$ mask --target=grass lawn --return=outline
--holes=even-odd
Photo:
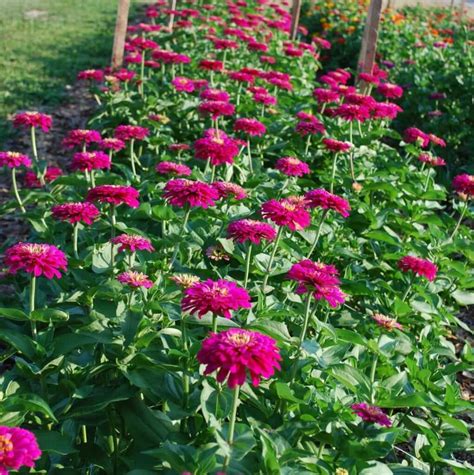
[[[65,86],[73,82],[78,70],[104,66],[110,60],[117,4],[117,0],[0,0],[0,90],[0,145],[9,132],[5,122],[7,115],[17,110],[47,105],[54,106],[64,97]],[[133,6],[143,2],[139,0],[133,0]]]

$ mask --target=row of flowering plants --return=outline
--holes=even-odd
[[[12,290],[1,295],[0,474],[25,466],[38,473],[131,474],[287,473],[352,474],[413,474],[472,473],[464,454],[470,444],[469,393],[460,383],[474,360],[469,342],[460,340],[458,329],[471,332],[459,317],[462,307],[473,303],[472,240],[466,221],[472,215],[473,175],[461,174],[446,186],[438,181],[435,169],[445,163],[438,156],[446,140],[412,124],[401,138],[389,125],[402,110],[396,103],[404,93],[381,68],[373,71],[379,85],[358,90],[351,70],[325,68],[319,57],[330,45],[320,37],[287,40],[291,21],[287,5],[238,0],[200,4],[181,2],[175,12],[159,2],[146,8],[147,22],[129,27],[125,68],[116,71],[95,69],[79,72],[79,80],[88,82],[99,106],[87,129],[64,131],[65,168],[52,167],[37,151],[36,142],[51,129],[51,117],[37,112],[16,114],[13,125],[31,137],[31,150],[1,152],[0,163],[12,178],[12,199],[1,210],[31,223],[29,242],[16,242],[14,235],[3,246],[3,284]],[[170,13],[176,18],[173,33],[166,27]]]

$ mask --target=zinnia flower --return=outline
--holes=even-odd
[[[114,133],[114,137],[120,139],[124,141],[132,140],[144,140],[149,134],[149,129],[145,127],[129,125],[120,125],[115,129]]]
[[[242,308],[251,308],[250,296],[246,290],[238,286],[233,282],[222,279],[215,281],[208,279],[206,281],[198,282],[184,292],[184,297],[181,304],[182,310],[192,313],[197,313],[199,318],[202,318],[208,311],[214,315],[231,319],[231,311],[236,311]]]
[[[109,156],[105,153],[101,151],[95,151],[91,152],[79,152],[74,154],[71,166],[72,170],[86,171],[90,171],[98,169],[110,169],[111,165],[111,161]]]
[[[269,219],[279,226],[286,226],[293,231],[301,230],[309,226],[311,221],[310,215],[305,208],[306,205],[303,198],[293,196],[279,200],[272,199],[266,202],[261,206],[262,215],[264,218]]]
[[[386,120],[384,119],[392,120],[396,118],[399,113],[403,111],[401,107],[395,104],[388,102],[377,102],[372,106],[371,110],[372,118],[377,119]]]
[[[405,130],[403,135],[405,143],[417,143],[420,147],[424,148],[428,146],[430,141],[428,134],[424,133],[419,129],[414,127],[410,127]]]
[[[234,183],[222,181],[218,181],[211,184],[216,190],[218,194],[220,199],[227,198],[233,198],[237,200],[241,200],[247,198],[247,192],[241,186]]]
[[[267,242],[273,241],[276,237],[276,230],[269,224],[255,220],[247,219],[243,219],[230,223],[227,229],[227,237],[241,243],[245,243],[247,240],[254,244],[260,244],[262,240],[269,241]]]
[[[301,294],[309,292],[313,295],[316,300],[325,299],[331,307],[335,308],[340,304],[344,303],[346,296],[339,288],[340,282],[337,269],[333,266],[305,259],[293,265],[288,273],[288,277],[298,283],[296,293]]]
[[[216,262],[225,261],[230,261],[230,257],[231,257],[223,248],[220,244],[216,244],[208,247],[205,252],[206,257],[211,260]]]
[[[443,147],[443,148],[446,147],[446,143],[443,139],[439,137],[434,134],[429,134],[428,136],[431,143]]]
[[[344,217],[348,217],[350,213],[351,208],[349,202],[341,197],[331,193],[323,189],[315,189],[309,191],[305,194],[305,198],[309,207],[314,208],[319,207],[325,210],[333,210],[339,213]]]
[[[67,136],[63,141],[63,145],[68,148],[72,148],[78,146],[87,145],[91,143],[98,143],[102,140],[100,132],[95,130],[77,129],[69,132]]]
[[[0,426],[0,475],[6,475],[12,470],[16,471],[23,467],[33,468],[35,460],[39,459],[42,453],[38,445],[35,435],[30,431],[17,427]]]
[[[364,421],[367,422],[376,423],[382,426],[391,427],[392,423],[389,418],[382,409],[376,406],[371,406],[365,403],[359,403],[351,405],[351,407],[355,413]]]
[[[20,128],[21,126],[37,128],[40,127],[45,133],[49,132],[52,125],[52,117],[49,115],[37,112],[25,112],[16,114],[13,118],[13,126],[16,128]]]
[[[327,150],[337,153],[341,152],[345,152],[351,149],[352,145],[351,143],[337,140],[329,138],[323,138],[322,141],[323,144]]]
[[[376,324],[380,326],[389,331],[393,331],[394,329],[403,330],[403,326],[400,324],[394,319],[379,313],[375,313],[372,317]]]
[[[146,238],[139,235],[122,234],[112,239],[111,238],[110,242],[115,245],[119,245],[118,252],[124,252],[126,251],[135,252],[139,250],[144,250],[149,252],[153,252],[154,248],[150,240]]]
[[[183,164],[166,161],[156,164],[156,171],[161,174],[168,175],[168,174],[178,176],[189,176],[192,172],[190,168]]]
[[[184,92],[191,93],[195,90],[195,86],[193,80],[185,77],[177,77],[171,81],[171,83],[177,92]]]
[[[16,274],[20,269],[37,277],[44,275],[48,280],[54,277],[61,278],[60,270],[67,271],[67,259],[64,253],[55,246],[48,244],[28,243],[20,242],[9,248],[5,252],[4,262],[9,269],[9,273]]]
[[[256,119],[248,118],[240,118],[235,121],[234,126],[234,131],[238,132],[242,132],[251,136],[262,136],[266,131],[265,125]]]
[[[217,371],[216,381],[223,383],[227,378],[227,383],[230,389],[244,384],[248,373],[254,386],[258,386],[261,378],[271,378],[276,370],[279,370],[281,357],[275,340],[260,333],[242,329],[233,328],[219,333],[213,333],[204,340],[201,348],[197,355],[198,362],[206,366],[204,373],[206,375]]]
[[[184,179],[175,179],[170,181],[165,185],[163,197],[168,201],[169,204],[182,208],[186,206],[195,207],[201,207],[206,208],[210,206],[214,206],[217,199],[219,199],[219,194],[215,188],[203,182]]]
[[[209,129],[204,132],[204,136],[194,142],[194,154],[197,159],[210,160],[210,163],[215,166],[227,163],[231,164],[239,152],[239,148],[234,140],[226,135],[223,131],[219,131],[215,129]]]
[[[324,134],[326,130],[323,124],[316,117],[311,114],[304,113],[300,113],[296,115],[301,119],[297,124],[295,129],[298,134],[302,136],[305,136],[309,134],[318,134],[316,133]]]
[[[342,104],[335,109],[335,115],[343,119],[348,121],[352,121],[357,120],[355,121],[363,122],[370,119],[370,112],[369,108],[361,105],[351,104]]]
[[[81,222],[88,225],[92,225],[95,219],[101,214],[94,204],[87,202],[75,202],[73,203],[69,203],[54,205],[51,209],[53,218],[62,221],[67,221],[73,224]]]
[[[224,65],[223,62],[216,60],[204,59],[199,62],[198,67],[201,69],[212,71],[220,71],[224,69]]]
[[[0,152],[0,166],[6,166],[9,168],[16,168],[22,166],[31,167],[32,163],[30,158],[26,155],[16,152],[6,151],[8,152]]]
[[[40,188],[42,185],[35,172],[31,171],[27,171],[24,177],[24,181],[25,187],[30,188]],[[44,182],[48,183],[52,182],[58,178],[63,175],[63,171],[59,168],[55,167],[47,167],[44,177]]]
[[[339,99],[339,94],[335,91],[328,89],[321,88],[317,88],[313,90],[313,95],[318,102],[323,103],[334,103],[338,101]]]
[[[210,115],[213,120],[215,120],[221,116],[229,116],[235,114],[235,106],[228,102],[224,101],[204,101],[198,106],[198,110],[200,114],[206,115]]]
[[[125,148],[125,142],[119,139],[115,138],[106,138],[102,140],[101,140],[99,144],[100,148],[107,150],[119,151]]]
[[[199,277],[195,276],[191,274],[176,274],[172,276],[169,279],[176,283],[177,285],[186,289],[190,287],[195,284],[195,283],[200,281]]]
[[[117,280],[123,284],[129,286],[133,288],[140,288],[138,287],[150,288],[153,286],[153,282],[149,279],[147,275],[143,273],[134,271],[127,271],[122,273],[117,276]]]
[[[428,153],[422,153],[418,156],[418,160],[429,165],[434,166],[442,166],[446,165],[446,162],[440,157],[435,157]]]
[[[455,177],[452,182],[452,186],[454,190],[460,193],[470,196],[474,196],[474,175],[462,174]]]
[[[98,82],[102,82],[104,79],[104,71],[95,69],[87,69],[89,70],[84,70],[79,72],[77,76],[78,81],[79,80],[92,80]]]
[[[420,276],[423,276],[430,281],[434,280],[437,274],[438,269],[436,265],[430,261],[412,256],[404,256],[398,263],[398,267],[404,272],[411,271]]]
[[[385,97],[389,99],[394,99],[401,98],[403,94],[403,89],[399,86],[395,84],[389,83],[382,83],[377,86],[377,91]]]
[[[300,177],[306,174],[310,174],[310,169],[307,163],[298,159],[294,157],[283,157],[278,160],[275,165],[275,168],[283,173],[288,176],[296,176]]]
[[[230,98],[230,97],[229,93],[223,90],[221,90],[210,88],[205,88],[200,94],[200,98],[206,101],[211,101],[228,102]]]
[[[139,191],[130,186],[114,185],[101,185],[93,188],[88,191],[86,199],[88,201],[94,201],[116,205],[126,204],[130,207],[135,208],[139,207]]]

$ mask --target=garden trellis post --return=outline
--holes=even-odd
[[[292,17],[290,35],[291,40],[295,40],[297,34],[301,9],[301,0],[293,0],[292,9]]]
[[[381,16],[382,0],[371,0],[364,30],[358,64],[358,73],[370,73],[371,75],[375,61],[379,25]]]
[[[122,66],[124,54],[124,49],[127,30],[128,22],[128,17],[130,4],[130,0],[118,0],[117,14],[114,38],[112,57],[112,68],[114,69],[118,68]]]
[[[170,32],[174,31],[173,30],[174,22],[174,18],[175,16],[174,11],[176,10],[176,6],[177,0],[169,0],[169,7],[172,13],[170,15],[168,27]]]

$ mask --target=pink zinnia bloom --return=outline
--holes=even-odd
[[[327,150],[337,153],[341,152],[345,152],[351,149],[352,145],[351,143],[337,140],[329,138],[325,138],[321,141]]]
[[[319,207],[325,210],[333,210],[339,213],[344,217],[348,217],[350,213],[351,208],[349,202],[341,197],[331,193],[323,189],[315,189],[309,191],[305,194],[305,198],[309,207],[314,208]]]
[[[123,252],[127,251],[134,252],[141,250],[152,252],[155,250],[150,240],[146,238],[139,235],[122,234],[112,239],[111,238],[110,242],[115,245],[119,245],[118,252]]]
[[[112,77],[121,82],[127,82],[132,80],[136,75],[137,74],[133,71],[122,68],[120,70],[113,72]],[[107,80],[107,75],[106,78]]]
[[[262,216],[267,219],[269,219],[279,226],[286,226],[293,231],[301,230],[309,226],[311,221],[310,214],[305,210],[306,204],[303,198],[294,196],[293,196],[279,200],[272,199],[264,203],[261,208]]]
[[[280,171],[284,174],[288,176],[296,176],[300,177],[306,174],[310,174],[310,168],[307,163],[295,157],[283,157],[276,161],[275,168]]]
[[[247,83],[251,84],[255,81],[255,77],[252,75],[248,73],[240,71],[233,71],[228,74],[229,78],[235,81],[243,83]]]
[[[281,357],[275,340],[261,333],[242,329],[233,328],[222,332],[211,334],[202,342],[202,346],[197,355],[198,362],[207,366],[203,374],[207,375],[217,371],[216,381],[223,383],[227,378],[227,384],[231,389],[244,384],[248,373],[254,386],[258,386],[261,378],[269,378],[274,375],[275,370],[279,370]]]
[[[41,184],[35,172],[31,171],[27,171],[24,177],[24,181],[25,187],[30,188],[40,188]],[[46,172],[44,178],[45,183],[49,183],[52,182],[64,174],[61,169],[56,167],[47,167]]]
[[[114,137],[120,139],[124,141],[132,140],[144,140],[149,134],[149,129],[145,127],[130,125],[119,125],[114,132]]]
[[[326,130],[323,124],[316,117],[311,114],[304,113],[300,113],[296,116],[301,119],[297,124],[295,129],[298,134],[302,136],[305,136],[309,134],[325,134]]]
[[[238,49],[239,46],[237,42],[233,40],[227,39],[217,38],[213,38],[212,41],[214,45],[214,47],[218,50],[234,49]]]
[[[95,219],[99,218],[100,212],[93,203],[86,202],[76,202],[72,203],[67,203],[55,205],[51,208],[52,215],[56,220],[67,221],[72,224],[81,222],[88,225],[92,225]]]
[[[376,119],[383,119],[381,120],[387,119],[392,120],[396,118],[399,113],[403,111],[401,107],[396,104],[391,103],[387,102],[380,102],[382,103],[377,102],[372,106],[371,111],[372,117]]]
[[[313,295],[316,300],[326,300],[331,307],[335,308],[340,304],[344,303],[346,296],[340,289],[340,281],[338,277],[338,271],[334,266],[312,261],[308,259],[304,259],[298,263],[293,265],[288,273],[288,277],[298,283],[296,293],[301,294],[309,292]]]
[[[125,142],[119,139],[115,138],[104,138],[99,144],[100,148],[107,150],[119,151],[125,148],[126,145]]]
[[[382,426],[391,427],[392,423],[389,418],[382,409],[376,406],[371,406],[365,403],[359,403],[351,405],[351,407],[355,413],[364,421],[367,422],[376,423]]]
[[[262,240],[273,241],[276,237],[276,230],[269,224],[255,220],[247,219],[243,219],[230,223],[227,229],[227,234],[229,238],[241,243],[248,241],[254,244],[260,244]]]
[[[233,198],[237,200],[241,200],[247,198],[247,193],[244,188],[234,183],[222,181],[218,181],[211,184],[216,190],[218,194],[220,199],[227,198]]]
[[[275,86],[279,89],[290,91],[294,88],[293,87],[290,81],[276,77],[265,78],[271,84]]]
[[[199,139],[194,142],[194,154],[197,159],[210,160],[211,164],[216,166],[226,163],[233,164],[234,159],[239,153],[239,148],[234,140],[226,135],[223,131],[219,131],[215,129],[209,129],[204,132],[204,137]]]
[[[367,95],[354,92],[345,94],[345,103],[352,105],[363,106],[369,109],[369,110],[373,108],[377,102],[372,96]]]
[[[418,160],[429,165],[434,166],[442,166],[446,165],[446,164],[445,160],[440,157],[436,157],[428,153],[422,153],[418,156]]]
[[[446,143],[443,139],[439,137],[434,134],[430,134],[428,135],[430,142],[431,142],[436,145],[443,147],[443,148],[446,147]]]
[[[329,49],[331,48],[331,44],[328,40],[318,37],[313,37],[312,40],[315,43],[321,48],[324,49]]]
[[[335,91],[328,89],[321,88],[317,88],[313,90],[313,95],[318,102],[323,103],[333,103],[338,101],[339,99],[339,94]]]
[[[266,131],[265,125],[256,119],[248,118],[240,118],[235,121],[234,126],[234,131],[238,132],[242,132],[251,136],[262,136]]]
[[[30,158],[26,155],[16,152],[6,151],[8,152],[0,152],[0,166],[6,166],[9,168],[16,168],[22,166],[31,167],[32,163]]]
[[[351,121],[357,120],[355,121],[363,122],[370,119],[370,111],[367,107],[359,105],[353,104],[342,104],[335,109],[335,115],[344,119],[344,120]]]
[[[4,262],[10,273],[15,274],[21,270],[34,275],[36,277],[43,275],[48,279],[52,279],[54,277],[61,278],[61,274],[60,270],[67,271],[67,259],[64,253],[55,246],[48,244],[27,243],[21,242],[9,248],[5,252]]]
[[[175,151],[179,152],[182,151],[190,150],[190,145],[182,143],[177,143],[173,144],[170,144],[167,148],[171,151]]]
[[[206,257],[211,260],[216,262],[225,261],[230,261],[230,255],[226,253],[226,252],[220,244],[216,244],[208,247],[205,252]]]
[[[92,80],[98,82],[102,82],[104,79],[104,71],[96,69],[87,69],[89,70],[84,70],[79,72],[77,76],[78,81],[79,80]]]
[[[198,105],[198,110],[200,114],[206,115],[210,115],[213,120],[215,120],[221,116],[232,116],[235,112],[235,106],[229,102],[223,101],[205,101]]]
[[[168,175],[168,174],[178,176],[189,176],[192,172],[190,168],[183,164],[166,161],[156,164],[156,171],[161,174]]]
[[[177,92],[184,92],[191,93],[195,90],[195,86],[193,80],[185,77],[177,77],[171,81],[171,83]]]
[[[420,276],[423,276],[430,281],[433,281],[436,277],[438,268],[435,264],[428,260],[412,256],[404,256],[398,263],[398,267],[404,272],[411,271]]]
[[[377,91],[385,97],[389,99],[394,99],[401,98],[403,94],[403,89],[399,86],[395,84],[389,83],[382,83],[377,86]]]
[[[52,117],[49,115],[37,112],[24,112],[16,114],[13,118],[13,126],[16,128],[20,128],[21,126],[37,128],[40,127],[43,131],[47,133],[50,129],[52,125]]]
[[[147,275],[143,273],[134,271],[127,271],[122,273],[117,276],[117,280],[123,284],[129,286],[133,288],[140,288],[138,287],[150,288],[153,286],[153,282],[149,279]]]
[[[198,67],[205,70],[214,71],[220,71],[224,69],[224,65],[222,61],[216,60],[205,59],[200,61]]]
[[[221,90],[210,88],[205,88],[200,94],[200,98],[207,101],[213,101],[228,102],[230,98],[230,97],[229,93],[223,90]]]
[[[36,460],[40,458],[42,453],[38,445],[35,435],[30,431],[17,427],[0,426],[0,475],[7,475],[12,470],[16,471],[23,467],[33,468]]]
[[[367,73],[362,73],[359,75],[359,79],[367,83],[376,85],[380,84],[380,81],[378,77],[374,75]]]
[[[169,204],[182,208],[186,206],[195,207],[201,207],[205,208],[215,205],[215,201],[219,199],[218,191],[213,187],[203,182],[184,179],[175,179],[170,181],[165,185],[163,197],[167,200]]]
[[[454,190],[460,193],[470,196],[474,196],[474,175],[462,174],[455,177],[452,182],[452,186]]]
[[[197,313],[199,318],[202,318],[208,311],[214,315],[224,317],[228,319],[232,317],[231,311],[236,311],[242,308],[251,309],[250,296],[246,290],[238,286],[233,282],[222,279],[215,281],[208,279],[205,281],[196,283],[185,291],[181,306],[183,311],[188,311],[191,313]]]
[[[264,43],[259,42],[255,41],[251,41],[247,46],[248,50],[252,51],[267,52],[268,50],[268,46]]]
[[[265,55],[261,55],[259,59],[262,63],[275,64],[277,59],[272,56]]]
[[[77,129],[69,132],[67,136],[63,141],[63,145],[67,148],[72,148],[76,146],[80,146],[87,145],[91,143],[100,143],[102,138],[100,132],[95,130]]]
[[[110,169],[111,165],[111,161],[109,156],[105,153],[101,151],[95,151],[91,152],[79,152],[74,154],[71,166],[72,170],[86,171],[90,171],[98,169]]]
[[[258,92],[253,95],[254,102],[260,103],[264,105],[273,105],[277,104],[277,98],[267,93],[260,93]]]
[[[428,135],[419,129],[414,127],[410,127],[412,128],[407,128],[404,132],[403,136],[406,143],[417,143],[421,148],[425,148],[429,145],[430,139]]]
[[[394,329],[403,330],[403,326],[400,324],[394,319],[379,313],[375,313],[372,317],[376,324],[380,326],[389,331],[393,331]]]
[[[88,191],[86,199],[88,201],[94,201],[116,205],[126,204],[130,207],[135,208],[139,207],[139,191],[130,186],[116,185],[100,185],[93,188]]]
[[[289,45],[284,48],[284,54],[290,57],[299,57],[303,56],[304,53],[305,52],[293,46]]]

